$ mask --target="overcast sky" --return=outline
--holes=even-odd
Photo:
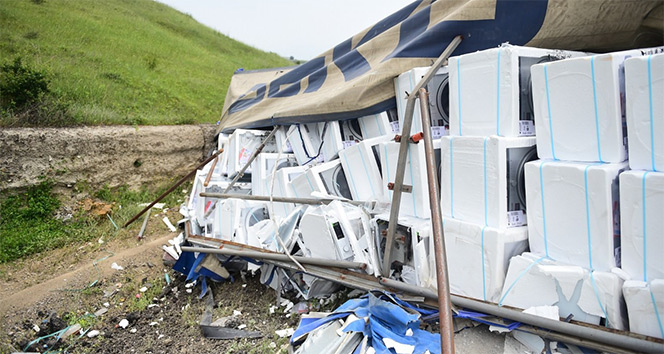
[[[192,16],[198,21],[230,37],[265,51],[271,51],[285,57],[293,56],[297,59],[309,60],[412,2],[411,0],[249,0],[157,0]]]

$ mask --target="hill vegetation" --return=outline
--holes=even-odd
[[[156,124],[213,123],[219,118],[232,73],[238,68],[253,69],[293,65],[290,61],[273,53],[266,53],[234,40],[197,22],[190,16],[151,0],[68,1],[64,0],[4,0],[0,6],[0,126],[53,126],[115,124]]]

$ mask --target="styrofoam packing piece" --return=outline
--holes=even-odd
[[[274,184],[272,187],[272,174],[268,178],[271,188],[270,190],[273,196],[278,197],[296,197],[291,186],[291,182],[306,171],[306,168],[302,166],[295,166],[293,167],[286,167],[276,171],[276,176],[274,179]],[[272,204],[268,209],[271,218],[282,218],[288,215],[293,209],[295,205],[292,203],[281,203],[277,202],[269,203],[268,201],[268,205]]]
[[[629,280],[624,283],[623,288],[623,292],[628,312],[630,331],[641,334],[658,338],[664,339],[664,329],[663,325],[664,319],[664,279],[654,279],[647,283],[635,280]]]
[[[485,137],[449,136],[441,138],[441,204],[443,216],[483,225],[500,228],[523,226],[527,223],[524,212],[526,208],[524,196],[520,196],[519,175],[523,163],[533,158],[535,141],[535,137],[508,138],[495,136]]]
[[[592,162],[603,162],[618,163],[627,159],[626,143],[624,62],[626,58],[643,55],[641,50],[629,50],[539,64],[532,67],[532,85],[539,158]]]
[[[498,302],[503,286],[510,258],[520,254],[528,248],[527,227],[522,227],[503,229],[498,229],[461,221],[450,218],[444,218],[444,231],[450,287],[452,293],[485,301]],[[435,286],[435,273],[433,273],[431,283]]]
[[[663,255],[664,247],[664,211],[664,172],[636,171],[626,171],[620,175],[620,194],[621,266],[634,280],[649,281],[655,279],[664,279],[664,259]]]
[[[352,196],[354,200],[363,201],[375,200],[388,201],[385,197],[380,164],[380,143],[389,141],[391,139],[388,135],[374,138],[366,139],[339,152],[339,158],[345,172]]]
[[[313,165],[323,161],[321,157],[316,157],[321,143],[320,135],[318,131],[318,127],[316,123],[309,124],[291,125],[287,134],[289,143],[292,148],[298,163],[300,166]]]
[[[270,177],[273,172],[283,167],[291,167],[296,166],[295,154],[260,153],[252,163],[251,185],[252,191],[252,195],[260,195],[264,196],[269,195],[271,182]]]
[[[292,196],[299,198],[312,198],[312,193],[317,192],[350,199],[352,198],[346,175],[340,160],[337,159],[314,166],[309,167],[305,172],[292,180],[290,187]]]
[[[227,173],[230,178],[234,177],[243,167],[249,160],[251,156],[269,133],[268,131],[256,130],[236,129],[229,137],[227,153],[228,151]],[[274,152],[278,152],[276,141],[274,138],[268,141],[262,151],[267,153]],[[250,165],[245,172],[246,175],[252,173]]]
[[[361,129],[363,141],[364,140],[392,134],[392,128],[391,128],[387,112],[383,112],[376,114],[362,117],[357,119],[359,125]]]
[[[529,241],[531,252],[552,258],[558,261],[602,271],[608,271],[612,268],[620,265],[620,257],[619,200],[618,175],[627,168],[627,163],[605,164],[538,160],[525,164]]]
[[[325,122],[321,122],[317,123],[317,128],[322,141],[321,156],[324,162],[330,161],[338,157],[338,152],[344,149],[344,142],[342,138],[340,127],[340,122],[336,121],[329,121]]]
[[[417,84],[430,69],[430,67],[417,67],[401,74],[394,80],[399,127],[403,127],[404,122],[407,99],[411,94],[417,94],[412,92]],[[412,120],[411,135],[423,131],[422,127],[420,106],[418,98],[415,104]],[[436,139],[444,135],[448,135],[448,130],[438,122],[431,118],[431,123],[432,137]],[[436,100],[434,99],[436,92],[434,92],[431,81],[427,88],[430,95],[430,102],[432,114],[435,108]],[[448,76],[448,66],[439,68],[435,75]]]
[[[162,220],[167,227],[170,231],[170,232],[174,232],[177,231],[177,230],[173,224],[172,224],[167,216],[164,216]]]
[[[514,338],[527,347],[534,353],[541,353],[545,348],[545,343],[543,339],[537,335],[520,331],[513,331],[512,334]],[[559,310],[557,306],[539,306],[526,309],[522,312],[554,320],[559,321]]]
[[[553,305],[558,306],[560,318],[565,318],[572,313],[574,320],[598,325],[601,318],[608,318],[608,327],[622,330],[627,328],[622,295],[622,287],[624,280],[617,272],[611,272],[591,271],[585,268],[554,261],[528,252],[511,258],[499,305],[510,306],[525,309],[536,306]]]
[[[498,47],[449,58],[450,108],[450,135],[463,136],[481,136],[496,135],[510,137],[533,135],[531,110],[528,102],[530,98],[527,85],[529,72],[526,66],[541,61],[547,61],[563,58],[582,56],[586,53],[515,46],[504,44]],[[519,69],[521,61],[528,61],[523,71]],[[481,104],[476,103],[481,98]]]
[[[425,158],[424,144],[408,144],[407,158],[405,164],[405,172],[403,184],[412,186],[412,192],[408,193],[404,192],[401,198],[400,215],[409,216],[413,216],[421,218],[431,218],[430,210]],[[393,191],[388,189],[388,183],[392,183],[395,181],[398,158],[399,147],[400,143],[394,142],[384,142],[380,144],[380,150],[381,165],[383,180],[383,191],[388,199],[392,201]]]
[[[630,168],[647,170],[664,171],[664,130],[664,55],[660,49],[659,54],[651,52],[645,52],[645,56],[628,58],[625,62],[625,77],[626,115]]]

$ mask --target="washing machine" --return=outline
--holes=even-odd
[[[302,198],[310,198],[313,192],[316,192],[349,199],[353,198],[347,178],[341,163],[339,159],[313,166],[306,170],[306,172],[293,180],[291,184],[291,188],[295,197]]]
[[[347,148],[340,152],[340,160],[348,181],[350,187],[350,191],[354,200],[363,201],[377,200],[378,201],[388,201],[385,197],[383,190],[383,181],[381,173],[381,167],[379,151],[381,143],[391,140],[390,136],[386,135],[374,138],[366,139],[353,146]]]
[[[228,147],[228,152],[227,173],[230,178],[234,178],[237,173],[245,166],[254,152],[269,134],[269,132],[260,130],[253,130],[237,129],[229,136]],[[277,145],[276,140],[272,137],[265,145],[262,152],[271,153],[277,152]],[[246,182],[251,182],[251,165],[245,171],[243,176],[239,181]]]
[[[525,163],[538,159],[536,146],[528,147],[515,147],[506,149],[507,177],[507,205],[508,227],[525,225],[526,221],[525,168]]]
[[[531,67],[536,64],[545,63],[563,59],[562,57],[551,54],[538,57],[519,57],[519,86],[520,96],[519,101],[520,135],[528,136],[535,135],[534,122],[534,107],[532,90]]]
[[[392,277],[414,285],[429,287],[431,280],[431,272],[436,270],[430,270],[430,258],[433,257],[431,246],[431,226],[429,220],[409,217],[400,217],[396,228],[390,257]],[[389,224],[389,215],[385,214],[381,214],[372,219],[372,225],[378,256],[378,261],[382,264],[387,242],[387,232]]]
[[[298,124],[290,126],[287,135],[288,140],[299,165],[303,166],[316,164],[322,162],[322,157],[320,153],[321,147],[321,136],[319,132],[317,123],[311,123],[309,124]]]
[[[271,182],[268,177],[275,171],[275,164],[276,166],[276,170],[287,167],[293,167],[298,165],[294,154],[260,153],[252,164],[251,182],[253,195],[269,195],[269,186]]]
[[[429,96],[430,115],[432,132],[432,137],[436,139],[449,134],[449,74],[446,67],[443,67],[435,74],[427,85],[427,89]]]

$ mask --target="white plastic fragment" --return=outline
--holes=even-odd
[[[391,348],[395,350],[397,354],[412,354],[416,346],[397,342],[393,338],[386,337],[382,339],[385,345],[389,350]]]
[[[92,330],[88,332],[87,335],[88,338],[93,338],[99,335],[101,333],[97,330]]]
[[[149,322],[149,326],[153,326],[158,325],[158,322],[154,321],[150,323]]]
[[[272,305],[271,307],[270,305],[269,312],[270,314],[274,314],[275,311],[278,307],[276,305]]]
[[[292,328],[285,328],[287,329],[277,330],[276,329],[275,334],[281,338],[290,337],[294,333],[294,329]]]
[[[109,306],[110,308],[110,303],[106,302],[102,304],[104,305],[103,306],[108,308]]]
[[[160,209],[164,209],[165,205],[165,203],[156,203],[151,207],[153,208]],[[149,205],[149,203],[142,203],[138,206],[145,207]]]
[[[164,216],[164,218],[162,220],[164,223],[168,228],[171,232],[176,232],[177,230],[173,224],[171,222],[167,216]]]
[[[39,332],[40,331],[40,327],[38,325],[34,325],[32,328],[35,332]]]
[[[247,326],[246,324],[242,324],[238,326],[237,329],[241,330],[247,327]]]
[[[241,311],[237,310],[233,310],[233,314],[231,315],[236,316],[240,316],[242,315]]]
[[[143,287],[138,290],[142,293],[146,292],[148,288],[144,286],[145,287]]]
[[[130,333],[136,333],[137,331],[137,329],[136,328],[132,328],[130,331]]]
[[[129,323],[130,322],[126,319],[122,319],[119,323],[118,326],[124,329],[128,327]]]
[[[117,262],[113,262],[111,265],[111,268],[115,270],[123,270],[124,268],[116,263]]]

